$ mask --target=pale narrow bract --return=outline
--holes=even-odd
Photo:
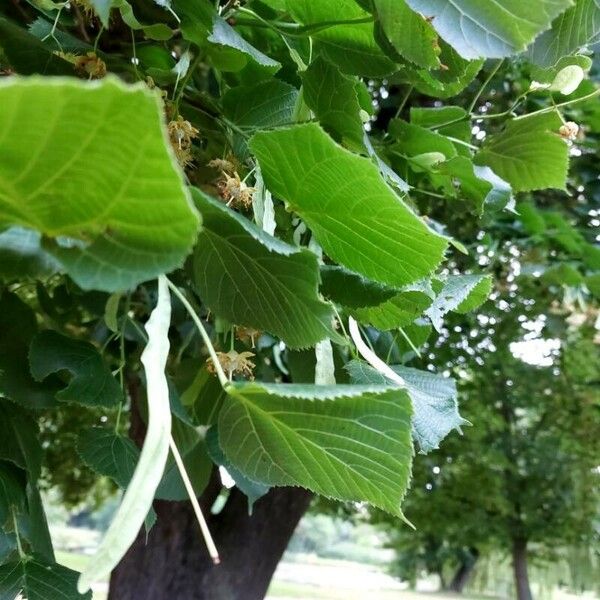
[[[336,385],[335,370],[332,345],[330,339],[324,339],[316,344],[315,349],[316,360],[315,371],[315,384],[320,385]]]
[[[171,417],[168,388],[165,372],[165,367],[169,350],[168,332],[171,318],[171,304],[167,281],[163,275],[158,278],[158,299],[157,304],[145,326],[148,336],[148,342],[141,357],[146,377],[148,408],[148,424],[146,436],[139,460],[130,483],[124,495],[123,500],[97,552],[79,578],[78,589],[81,594],[90,589],[91,584],[106,577],[119,562],[134,541],[150,509],[155,492],[161,480],[168,454],[171,429]]]
[[[405,388],[406,384],[403,378],[395,372],[371,350],[363,340],[357,322],[353,317],[349,317],[349,329],[350,335],[360,355],[376,370],[399,386]]]

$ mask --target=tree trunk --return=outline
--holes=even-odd
[[[449,590],[458,593],[462,593],[465,587],[469,581],[472,575],[479,556],[477,549],[470,549],[471,556],[464,559],[455,574],[449,586]]]
[[[218,515],[210,515],[210,508],[220,489],[220,482],[214,477],[201,499],[201,505],[221,557],[221,565],[212,565],[190,504],[186,502],[154,502],[158,519],[147,540],[144,530],[113,573],[110,581],[109,600],[263,600],[271,579],[298,522],[310,504],[311,494],[299,488],[275,488],[254,504],[253,516],[249,516],[246,497],[236,489],[232,490],[225,506]]]
[[[515,539],[513,542],[513,566],[516,591],[518,600],[532,600],[532,596],[529,582],[527,560],[527,540],[523,539]]]

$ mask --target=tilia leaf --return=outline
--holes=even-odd
[[[342,385],[334,386],[286,384],[277,385],[239,382],[227,386],[228,396],[219,415],[218,428],[220,445],[226,457],[237,470],[250,479],[268,485],[292,485],[301,486],[328,497],[349,501],[365,501],[401,517],[400,504],[407,489],[412,457],[410,400],[404,391],[393,385],[359,386]]]
[[[316,255],[307,250],[289,245],[265,233],[241,215],[226,207],[223,203],[209,197],[198,190],[194,190],[194,198],[203,215],[205,225],[194,254],[193,267],[195,285],[208,307],[218,315],[236,324],[252,327],[275,334],[292,347],[308,347],[328,336],[336,336],[332,328],[333,308],[318,298],[319,269]]]
[[[174,163],[162,118],[158,96],[142,86],[128,86],[110,77],[99,83],[85,83],[72,78],[46,80],[39,77],[23,78],[9,77],[0,82],[0,128],[3,138],[0,148],[0,221],[37,230],[45,236],[45,246],[80,286],[111,291],[132,288],[138,283],[181,265],[195,239],[199,219],[189,200],[180,170]]]
[[[373,280],[394,285],[402,285],[413,282],[427,275],[441,262],[447,242],[428,228],[422,220],[406,206],[383,180],[376,166],[368,159],[351,153],[336,144],[317,124],[306,124],[270,132],[259,132],[250,141],[250,147],[259,160],[265,182],[271,191],[288,202],[290,209],[296,212],[304,219],[327,254],[341,264]]]

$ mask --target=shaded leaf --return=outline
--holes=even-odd
[[[400,504],[407,489],[412,457],[412,446],[410,436],[410,402],[406,393],[394,386],[353,386],[277,385],[250,383],[234,383],[227,387],[228,396],[219,416],[219,442],[227,459],[249,479],[269,485],[298,485],[332,498],[351,501],[365,501],[401,517]]]
[[[56,404],[55,393],[60,388],[56,378],[50,378],[42,384],[35,381],[32,377],[29,369],[28,356],[30,342],[37,330],[37,325],[35,315],[32,309],[19,298],[16,294],[4,291],[0,297],[0,394],[28,408],[47,408]]]
[[[193,267],[195,284],[203,300],[212,311],[233,323],[268,331],[278,336],[292,347],[310,346],[327,336],[334,335],[331,324],[333,312],[330,306],[320,300],[317,295],[319,275],[317,257],[310,251],[291,246],[265,233],[240,215],[198,190],[194,190],[194,198],[203,215],[204,225],[194,256]]]
[[[460,431],[460,427],[470,423],[461,417],[458,410],[456,383],[453,379],[440,376],[432,373],[398,365],[391,365],[392,370],[402,377],[406,384],[406,388],[413,404],[413,437],[424,454],[439,447],[439,443],[454,429]],[[353,382],[361,384],[380,384],[391,383],[386,377],[362,361],[353,360],[346,365]]]
[[[55,54],[43,43],[30,33],[0,16],[0,45],[8,61],[19,74],[26,75],[40,74],[45,75],[73,75],[73,65]]]
[[[251,516],[254,503],[269,491],[271,487],[253,481],[247,478],[230,463],[225,456],[219,444],[218,433],[218,427],[214,426],[209,428],[206,435],[206,444],[207,450],[211,459],[216,465],[224,467],[234,481],[239,490],[247,496],[248,502],[248,511]]]
[[[98,427],[94,427],[81,432],[78,437],[77,449],[84,462],[92,469],[99,474],[111,478],[120,487],[124,489],[128,486],[139,458],[140,451],[130,438],[119,434],[112,430]]]
[[[38,426],[34,419],[21,408],[9,401],[0,399],[0,459],[9,461],[28,472],[28,478],[34,482],[40,477],[42,457],[42,448],[38,439]]]
[[[213,18],[213,26],[211,34],[207,38],[209,42],[237,50],[251,59],[261,66],[266,68],[272,72],[276,72],[281,67],[280,63],[267,56],[254,47],[249,43],[232,27],[223,19],[216,15]]]
[[[41,235],[36,231],[20,227],[12,227],[0,233],[0,277],[7,279],[16,278],[34,278],[46,276],[56,272],[59,268],[59,263],[41,247]]]
[[[22,471],[11,462],[0,460],[0,528],[2,528],[9,518],[12,517],[13,510],[19,512],[24,506],[26,497],[25,492],[25,479]]]
[[[339,266],[325,265],[321,267],[321,292],[324,296],[345,307],[356,308],[378,305],[394,297],[398,291],[367,279],[358,274]]]
[[[361,108],[358,99],[356,89],[356,82],[351,78],[343,74],[332,64],[319,57],[311,62],[307,70],[302,74],[303,88],[303,98],[325,129],[331,131],[335,137],[343,142],[348,146],[359,151],[363,149],[364,128],[360,115]]]
[[[345,24],[323,28],[312,33],[316,49],[325,55],[327,59],[340,67],[342,71],[350,74],[376,76],[387,75],[395,70],[395,65],[377,44],[374,38],[372,21],[363,23]],[[331,21],[369,19],[370,15],[352,0],[339,0],[335,3],[318,0],[287,0],[287,8],[296,20],[305,25],[311,25]]]
[[[91,600],[92,596],[91,591],[84,594],[79,594],[76,588],[78,573],[61,565],[49,563],[39,557],[33,557],[27,556],[17,562],[13,562],[0,566],[0,598],[13,599],[21,593],[27,600],[77,600],[87,599]]]
[[[77,403],[92,406],[100,406],[109,407],[118,405],[122,400],[122,390],[96,348],[90,343],[68,337],[51,330],[47,330],[40,333],[33,338],[30,348],[29,359],[31,372],[36,381],[41,381],[51,374],[65,370],[71,372],[72,378],[67,386],[56,393],[56,398],[61,401]]]
[[[419,290],[406,289],[398,292],[390,299],[376,306],[366,307],[351,310],[352,315],[361,323],[369,324],[383,331],[399,328],[410,324],[428,308],[432,304],[432,300],[429,295]]]

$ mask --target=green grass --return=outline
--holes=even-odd
[[[272,599],[290,600],[294,599],[311,600],[365,600],[365,590],[355,591],[344,589],[325,588],[288,582],[274,581],[269,589],[267,600]],[[369,592],[370,597],[374,597],[375,592],[377,600],[485,600],[490,600],[490,597],[475,595],[460,595],[436,593],[427,594],[408,591],[382,590],[373,591]]]

